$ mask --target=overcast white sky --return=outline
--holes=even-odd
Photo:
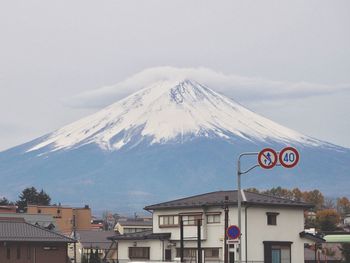
[[[154,67],[169,74],[178,70],[164,66],[185,68],[186,74],[195,75],[212,88],[219,90],[257,112],[275,121],[311,136],[344,146],[350,147],[350,1],[322,0],[259,1],[151,0],[62,0],[58,1],[44,0],[0,0],[0,151],[43,135],[95,111],[100,107],[134,90],[136,85],[129,85],[124,80],[141,71],[131,81],[140,78],[146,82],[156,74]]]

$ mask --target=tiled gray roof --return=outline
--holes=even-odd
[[[49,230],[27,223],[23,221],[15,220],[0,220],[0,241],[11,241],[26,242],[24,241],[31,242],[59,242],[70,243],[74,242],[74,239],[69,238],[65,236]]]
[[[38,214],[18,213],[0,213],[0,220],[5,217],[10,218],[24,218],[24,221],[33,225],[38,225],[45,228],[49,226],[51,223],[55,228],[58,231],[56,222],[52,215],[46,214]]]
[[[119,224],[123,226],[139,226],[152,227],[153,223],[152,221],[135,220],[127,220],[125,221],[118,221]]]
[[[218,191],[194,196],[175,200],[161,203],[153,205],[147,206],[143,209],[150,210],[164,209],[179,208],[191,208],[207,206],[223,206],[225,201],[225,197],[228,196],[228,205],[237,205],[237,190],[232,191]],[[242,197],[242,205],[259,206],[268,206],[291,207],[295,207],[310,208],[314,205],[306,203],[278,197],[244,191],[246,201],[244,201],[244,197]]]
[[[153,233],[152,230],[149,230],[145,231],[133,233],[130,233],[121,235],[117,235],[109,237],[109,239],[114,240],[147,240],[145,239],[152,240],[166,240],[170,238],[171,234],[172,233]]]
[[[107,239],[109,237],[115,235],[115,231],[106,231],[86,230],[81,230],[76,232],[76,236],[79,241],[83,246],[85,248],[92,248],[109,249],[109,248],[111,244],[111,240]]]

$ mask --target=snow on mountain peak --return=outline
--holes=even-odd
[[[102,148],[108,150],[118,150],[127,145],[131,147],[145,141],[151,144],[173,142],[181,142],[198,137],[220,138],[231,141],[238,138],[253,141],[264,141],[268,140],[286,143],[300,143],[319,146],[320,142],[271,121],[248,110],[237,103],[192,80],[165,80],[154,83],[135,93],[91,115],[66,126],[50,134],[41,142],[27,151],[34,151],[49,146],[51,151],[73,148],[92,143],[96,143]]]

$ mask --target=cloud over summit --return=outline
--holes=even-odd
[[[205,67],[195,68],[155,67],[153,67],[142,71],[114,85],[100,88],[79,94],[65,101],[66,104],[72,107],[85,108],[101,108],[111,104],[151,84],[155,82],[167,80],[180,80],[189,79],[194,80],[214,90],[240,102],[247,102],[277,100],[286,100],[318,96],[350,91],[350,84],[329,85],[306,82],[295,82],[279,81],[260,78],[248,77],[231,74],[225,74]]]

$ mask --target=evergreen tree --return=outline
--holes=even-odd
[[[13,205],[13,203],[9,201],[6,197],[2,197],[1,199],[0,197],[0,205],[4,205],[5,206],[9,205]]]
[[[41,205],[50,205],[51,199],[49,195],[45,192],[44,191],[42,188],[41,191],[38,193],[37,198],[37,203]]]
[[[46,193],[45,193],[43,189],[42,189],[39,193],[35,187],[27,187],[29,188],[25,188],[19,196],[19,200],[16,203],[17,206],[19,211],[24,211],[28,204],[43,205],[50,205],[51,200],[50,196]]]

